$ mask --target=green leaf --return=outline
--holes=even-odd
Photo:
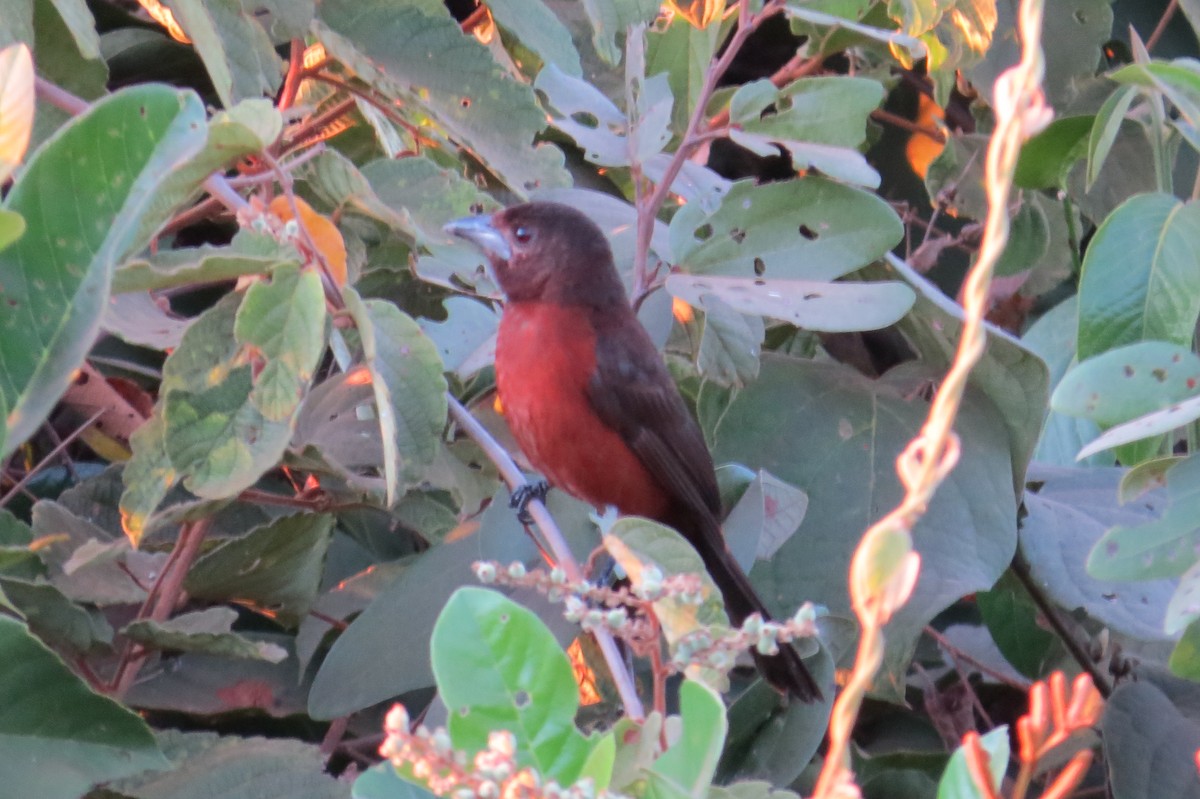
[[[265,274],[278,264],[286,254],[282,249],[277,253],[257,253],[248,251],[251,247],[249,240],[262,235],[243,230],[236,235],[231,246],[205,246],[162,251],[148,256],[131,259],[122,264],[114,276],[113,293],[156,291],[201,283],[213,283],[235,279],[244,275]]]
[[[1172,674],[1187,680],[1194,682],[1200,681],[1200,621],[1193,620],[1186,628],[1174,647],[1169,658],[1168,665]]]
[[[1170,502],[1159,518],[1144,523],[1113,526],[1096,544],[1087,561],[1088,573],[1099,579],[1120,580],[1147,580],[1181,575],[1196,561],[1200,535],[1195,522],[1200,511],[1200,456],[1193,455],[1177,464],[1167,472],[1167,494]]]
[[[428,110],[435,121],[521,197],[539,186],[568,185],[561,152],[549,144],[535,144],[534,139],[545,127],[545,113],[538,108],[531,88],[512,79],[493,59],[488,50],[460,28],[441,3],[433,0],[325,0],[318,8],[317,36],[332,57],[342,60],[364,79],[410,103]]]
[[[1176,106],[1185,119],[1194,127],[1200,126],[1200,71],[1191,59],[1180,59],[1171,63],[1157,62],[1127,65],[1110,76],[1112,80],[1122,84],[1156,90],[1161,93]]]
[[[325,301],[319,273],[310,269],[301,273],[295,265],[283,265],[272,271],[270,283],[259,281],[250,286],[237,312],[234,332],[239,343],[256,349],[265,362],[256,376],[250,399],[267,420],[278,422],[289,419],[295,411],[325,348]]]
[[[362,341],[364,364],[371,375],[384,450],[384,467],[388,505],[394,504],[406,486],[423,478],[426,469],[434,459],[447,414],[446,382],[437,349],[410,317],[391,304],[380,300],[361,300],[356,293],[346,291],[347,310],[355,321]]]
[[[799,79],[767,96],[766,86],[775,87],[766,79],[740,87],[731,100],[732,140],[758,154],[766,156],[777,155],[774,143],[790,151],[795,169],[818,168],[828,176],[872,187],[879,186],[879,176],[857,150],[865,142],[868,116],[884,100],[883,88],[877,80],[840,76]]]
[[[242,100],[275,94],[283,77],[283,66],[266,32],[251,13],[244,11],[239,0],[166,0],[165,5],[171,9],[176,20],[191,39],[207,70],[214,88],[224,107],[230,109]]]
[[[1200,308],[1200,275],[1193,267],[1200,258],[1200,203],[1184,203],[1167,194],[1136,195],[1122,204],[1099,226],[1087,249],[1079,289],[1079,327],[1077,355],[1081,361],[1120,345],[1153,339],[1189,345]]]
[[[807,512],[808,498],[804,492],[764,470],[759,470],[752,478],[722,525],[730,550],[745,571],[749,571],[755,559],[769,560],[780,547],[795,533]],[[743,530],[752,535],[738,535]]]
[[[1083,459],[1108,449],[1138,442],[1145,444],[1147,439],[1153,439],[1148,447],[1140,446],[1133,450],[1133,455],[1124,455],[1128,448],[1119,451],[1121,461],[1136,464],[1155,455],[1160,449],[1158,442],[1163,434],[1189,423],[1200,417],[1200,397],[1192,397],[1161,410],[1152,412],[1111,428],[1095,438],[1080,450],[1078,458]]]
[[[180,615],[162,622],[145,619],[132,622],[120,631],[124,636],[151,649],[200,652],[230,657],[258,659],[277,664],[287,657],[287,651],[271,643],[255,641],[233,632],[232,625],[239,615],[232,608],[218,607]]]
[[[1168,603],[1164,623],[1164,631],[1171,635],[1178,633],[1200,618],[1200,603],[1197,595],[1200,590],[1200,570],[1194,562],[1191,567],[1181,576],[1175,592]]]
[[[1019,494],[1024,490],[1024,476],[1043,424],[1049,389],[1048,366],[1039,356],[996,327],[986,325],[987,345],[984,355],[971,372],[970,383],[982,391],[998,410],[1008,433],[1014,490]],[[911,312],[899,322],[900,329],[927,364],[937,370],[947,370],[957,349],[963,322],[963,309],[901,259],[888,256],[889,277],[898,272],[918,293],[918,300]]]
[[[717,295],[706,293],[697,298],[705,313],[703,329],[697,359],[701,375],[722,385],[741,386],[753,380],[758,374],[760,349],[765,333],[765,327],[761,316],[741,314]]]
[[[475,184],[454,170],[446,169],[424,156],[375,160],[363,166],[360,173],[367,183],[367,187],[392,215],[404,219],[406,227],[400,229],[414,238],[415,243],[422,245],[444,242],[446,235],[441,229],[447,220],[468,214],[473,207],[492,212],[501,206]]]
[[[800,776],[823,742],[834,697],[833,682],[834,663],[829,651],[823,647],[816,657],[806,658],[805,663],[825,692],[825,701],[810,703],[790,702],[785,706],[780,702],[778,693],[763,681],[752,685],[733,699],[728,712],[729,734],[715,782],[726,785],[735,780],[760,779],[774,785],[791,784]],[[787,799],[786,793],[770,799]]]
[[[672,126],[676,134],[682,134],[699,98],[706,71],[716,50],[720,34],[720,24],[711,24],[703,29],[698,29],[678,13],[663,30],[657,24],[646,32],[646,74],[655,75],[665,73],[674,99]]]
[[[494,309],[481,302],[465,297],[450,297],[443,302],[447,317],[446,322],[438,322],[423,318],[418,320],[423,331],[435,345],[446,369],[454,372],[461,378],[468,378],[493,360],[496,334],[499,322],[499,316]]]
[[[167,763],[143,720],[113,700],[93,692],[69,670],[56,654],[32,637],[21,623],[0,615],[0,661],[6,664],[0,675],[0,693],[5,710],[0,727],[0,780],[13,796],[35,796],[47,799],[76,799],[94,784],[149,770],[166,768]]]
[[[1053,661],[1063,650],[1056,636],[1039,621],[1043,616],[1041,609],[1034,604],[1028,592],[1009,571],[992,589],[975,594],[982,618],[992,638],[1009,664],[1026,676],[1035,679],[1045,674]]]
[[[1125,86],[1113,92],[1105,101],[1097,113],[1088,141],[1088,161],[1086,187],[1090,191],[1100,174],[1120,130],[1125,117],[1132,103],[1139,96],[1136,87]]]
[[[1077,161],[1084,156],[1087,150],[1088,138],[1096,120],[1092,114],[1059,118],[1023,144],[1014,176],[1014,183],[1018,188],[1033,189],[1062,189],[1065,185],[1068,174]]]
[[[678,273],[668,276],[665,287],[671,294],[693,305],[700,306],[703,295],[716,296],[739,313],[770,317],[810,330],[833,332],[881,329],[895,323],[907,313],[915,301],[915,294],[907,285],[898,281],[868,283],[856,282],[835,283],[799,280],[774,280],[710,275],[696,276]]]
[[[101,614],[92,612],[73,602],[57,588],[49,584],[0,577],[0,585],[12,606],[16,608],[26,621],[31,631],[47,643],[71,654],[81,655],[110,648],[113,640],[113,629]]]
[[[750,576],[771,612],[787,617],[806,599],[826,606],[835,614],[850,613],[845,576],[861,530],[897,503],[903,493],[894,472],[894,458],[923,424],[928,408],[919,387],[936,373],[897,367],[879,380],[868,380],[849,368],[765,354],[759,378],[737,394],[715,428],[713,451],[716,462],[732,461],[767,470],[809,495],[808,510],[797,533],[785,542],[769,563],[758,563]],[[970,389],[956,427],[962,442],[962,457],[913,534],[920,545],[923,573],[940,575],[937,580],[920,580],[910,601],[888,625],[887,672],[878,688],[894,690],[902,681],[913,646],[927,622],[962,596],[989,588],[1008,566],[1016,543],[1010,445],[1004,423],[993,404],[976,389]],[[870,486],[850,499],[844,489],[848,483]]]
[[[287,446],[290,435],[289,424],[268,420],[252,401],[253,384],[250,365],[237,367],[215,386],[198,392],[175,390],[166,395],[164,415],[166,451],[174,468],[183,476],[184,485],[193,493],[205,499],[220,499],[233,496],[251,486],[268,470],[276,466]]]
[[[348,158],[335,150],[326,150],[300,168],[298,173],[319,197],[337,210],[348,207],[380,222],[420,242],[419,231],[415,230],[407,208],[391,208],[382,202],[360,169]],[[425,158],[384,159],[385,163],[409,166],[406,162],[414,160],[422,164],[431,164]]]
[[[1010,220],[1009,238],[1005,248],[994,268],[994,275],[999,278],[1027,274],[1044,259],[1050,244],[1050,229],[1046,213],[1041,204],[1035,201],[1023,203]]]
[[[84,0],[51,0],[63,22],[69,30],[77,48],[82,56],[87,59],[97,60],[101,58],[100,39],[96,29],[96,23]]]
[[[548,7],[541,3],[530,3],[519,0],[491,0],[487,7],[499,25],[512,32],[523,45],[534,52],[545,64],[554,64],[568,74],[577,76],[582,74],[579,55],[575,48],[570,32]]]
[[[708,795],[728,729],[723,702],[715,691],[695,681],[685,680],[680,689],[680,737],[653,763],[646,775],[649,781],[647,796],[685,796],[691,799],[705,799]]]
[[[471,752],[485,748],[490,731],[509,730],[516,736],[516,760],[519,766],[532,766],[544,777],[565,785],[575,782],[591,748],[589,742],[574,726],[580,698],[570,661],[553,636],[535,614],[494,591],[469,587],[459,589],[447,602],[432,633],[431,656],[439,691],[449,710],[449,728],[455,748]]]
[[[1195,685],[1178,686],[1176,680],[1161,686],[1147,680],[1121,683],[1106,703],[1101,727],[1104,759],[1115,799],[1155,796],[1193,797],[1197,794],[1196,781],[1195,751],[1200,748],[1200,721],[1194,712],[1198,698]]]
[[[536,557],[536,551],[507,504],[504,490],[488,506],[475,533],[437,545],[412,559],[410,567],[399,571],[334,643],[315,678],[309,700],[309,713],[316,719],[331,719],[433,684],[429,653],[425,646],[396,647],[397,637],[412,641],[428,641],[439,613],[452,593],[460,586],[477,584],[471,566],[474,561],[484,559],[507,563],[517,560],[524,562]],[[552,493],[547,502],[561,526],[566,519],[563,498]]]
[[[0,209],[0,250],[2,250],[17,240],[25,233],[26,227],[24,218],[17,212]]]
[[[1067,372],[1051,397],[1051,408],[1058,412],[1090,419],[1106,428],[1166,407],[1200,393],[1200,358],[1188,348],[1162,341],[1144,341],[1113,349],[1089,359]]]
[[[65,18],[55,7],[53,0],[23,0],[16,5],[32,10],[33,36],[29,38],[22,37],[35,54],[35,62],[38,76],[82,99],[90,101],[101,99],[107,92],[109,70],[106,61],[100,57],[89,57],[82,52],[75,33],[79,20]],[[31,149],[47,141],[55,132],[72,119],[71,114],[48,103],[40,102],[37,108],[30,145]],[[11,18],[18,31],[25,26],[15,21],[21,14],[9,12],[13,4],[4,9],[6,24]]]
[[[938,786],[937,799],[985,799],[989,794],[984,792],[975,782],[968,768],[964,749],[960,746],[953,754]],[[991,791],[993,795],[997,791],[1008,767],[1010,752],[1009,734],[1007,724],[991,730],[980,738],[980,743],[984,751],[988,756],[988,768],[992,779]]]
[[[659,10],[659,0],[583,0],[582,5],[591,23],[593,31],[592,43],[600,57],[612,65],[619,64],[622,57],[622,51],[618,42],[618,37],[623,37],[630,28],[640,23],[647,23],[654,19]]]
[[[245,156],[260,152],[275,142],[281,133],[283,124],[282,115],[269,100],[256,98],[244,100],[228,110],[216,113],[207,124],[207,140],[203,149],[187,162],[167,176],[143,217],[139,229],[139,239],[147,240],[160,230],[179,210],[193,201],[202,193],[202,184],[213,172],[221,172],[234,165]]]
[[[1155,492],[1132,504],[1120,505],[1116,495],[1122,472],[1117,469],[1041,467],[1031,469],[1030,480],[1036,488],[1025,493],[1024,503],[1028,513],[1020,528],[1020,550],[1034,580],[1060,608],[1078,609],[1117,634],[1141,641],[1158,642],[1168,639],[1161,626],[1166,605],[1176,586],[1168,579],[1149,580],[1132,585],[1094,571],[1089,562],[1092,552],[1101,552],[1106,531],[1119,526],[1132,527],[1155,519],[1165,504],[1163,492]]]
[[[159,736],[174,766],[168,773],[145,775],[119,783],[115,786],[121,794],[141,799],[256,799],[287,796],[291,799],[346,799],[350,789],[325,771],[323,755],[317,746],[295,740],[220,736],[210,733],[172,733]]]
[[[1074,355],[1077,330],[1077,296],[1072,296],[1049,310],[1028,329],[1021,344],[1040,357],[1049,366],[1049,386],[1055,386],[1075,362]],[[1098,434],[1098,427],[1091,421],[1066,416],[1050,409],[1045,419],[1032,459],[1048,465],[1073,466],[1076,462],[1076,456],[1082,446]],[[1092,465],[1112,465],[1113,458],[1094,457],[1088,463]]]
[[[172,465],[166,450],[165,434],[166,424],[161,414],[157,412],[137,429],[130,438],[132,456],[122,473],[125,489],[119,504],[122,517],[122,525],[133,546],[138,546],[147,528],[150,518],[179,478]]]
[[[720,591],[713,582],[695,548],[678,532],[665,526],[637,516],[618,519],[604,534],[604,546],[636,587],[642,585],[647,569],[656,569],[664,577],[685,574],[699,576],[704,600],[699,606],[671,594],[652,602],[672,657],[676,653],[681,639],[703,626],[728,627],[729,623]],[[724,672],[708,667],[690,666],[685,673],[690,677],[700,679],[720,689],[727,689],[727,680]]]
[[[0,392],[8,407],[8,436],[1,458],[24,441],[50,412],[92,343],[107,301],[112,269],[128,250],[141,244],[135,235],[148,202],[169,173],[203,145],[203,108],[196,95],[159,86],[147,86],[121,91],[93,106],[37,151],[4,202],[7,209],[25,217],[27,233],[0,253],[0,298],[6,309],[0,320]]]
[[[317,596],[326,553],[332,536],[333,517],[326,514],[299,514],[285,517],[254,529],[244,536],[226,541],[200,558],[188,573],[185,583],[186,591],[195,598],[217,601],[237,600],[267,614],[288,626],[295,626],[304,616]]]
[[[1109,0],[1057,0],[1046,5],[1043,23],[1042,41],[1046,43],[1044,88],[1048,102],[1053,108],[1063,108],[1080,93],[1079,84],[1094,77],[1102,58],[1102,47],[1113,36],[1113,11]],[[1001,73],[1019,61],[1021,43],[1017,37],[999,34],[1017,29],[1016,7],[1006,3],[996,3],[997,20],[994,29],[997,33],[982,61],[965,72],[990,106],[995,107],[994,84]]]
[[[433,799],[434,795],[425,788],[401,778],[392,764],[388,760],[365,769],[357,778],[352,787],[351,799]]]
[[[875,195],[818,177],[809,177],[757,186],[751,181],[735,182],[716,212],[710,214],[691,202],[676,213],[670,225],[670,240],[675,262],[691,273],[813,280],[831,280],[878,259],[901,239],[903,229],[893,209]]]

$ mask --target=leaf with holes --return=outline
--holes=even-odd
[[[439,690],[450,712],[449,728],[455,747],[472,753],[483,748],[492,731],[509,730],[516,734],[516,760],[519,766],[533,766],[542,776],[565,785],[575,781],[590,752],[591,744],[576,728],[574,720],[580,701],[570,661],[551,633],[535,614],[496,592],[478,588],[461,588],[450,598],[439,617],[431,641],[431,656]]]
[[[791,181],[757,185],[750,181],[736,182],[713,214],[689,203],[680,209],[670,223],[670,242],[676,264],[695,274],[818,280],[832,280],[876,260],[902,239],[901,223],[891,207],[876,195],[819,177],[808,177]]]
[[[1194,455],[1176,464],[1167,473],[1167,495],[1170,502],[1158,518],[1138,524],[1122,524],[1111,527],[1094,546],[1087,560],[1087,572],[1097,579],[1141,581],[1179,576],[1196,562],[1200,536],[1196,521],[1200,516],[1200,456]]]
[[[672,274],[667,278],[666,287],[671,294],[693,305],[700,306],[702,295],[716,296],[738,312],[777,319],[806,329],[827,332],[840,332],[879,329],[895,323],[907,313],[915,301],[915,293],[904,283],[897,281],[866,283],[855,282],[835,283],[812,281]]]
[[[484,46],[463,32],[440,1],[424,0],[397,4],[388,0],[325,0],[319,5],[315,33],[331,57],[339,59],[370,84],[416,107],[427,109],[433,121],[522,197],[538,187],[569,185],[571,179],[563,166],[563,155],[557,148],[534,140],[546,127],[545,114],[538,106],[531,88],[513,79]]]
[[[1112,426],[1169,406],[1200,393],[1200,358],[1187,347],[1160,341],[1146,341],[1114,349],[1080,363],[1065,375],[1051,397],[1051,408],[1058,412],[1090,419],[1103,426]]]

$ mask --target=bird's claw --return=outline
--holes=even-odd
[[[509,506],[517,511],[517,518],[524,525],[534,524],[534,520],[528,511],[528,504],[532,500],[544,501],[550,487],[546,481],[541,480],[534,483],[526,483],[515,490],[511,495]]]

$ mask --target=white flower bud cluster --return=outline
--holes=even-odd
[[[738,652],[753,648],[761,654],[770,656],[779,653],[779,644],[816,635],[816,612],[811,603],[805,603],[790,620],[783,622],[765,621],[759,613],[751,614],[745,621],[740,629],[731,629],[715,637],[713,630],[707,628],[699,629],[683,637],[677,642],[671,664],[681,670],[692,664],[724,671],[731,668]]]

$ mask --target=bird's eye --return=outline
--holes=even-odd
[[[514,236],[517,241],[521,243],[528,243],[533,237],[532,229],[522,226],[516,228],[514,231]]]

